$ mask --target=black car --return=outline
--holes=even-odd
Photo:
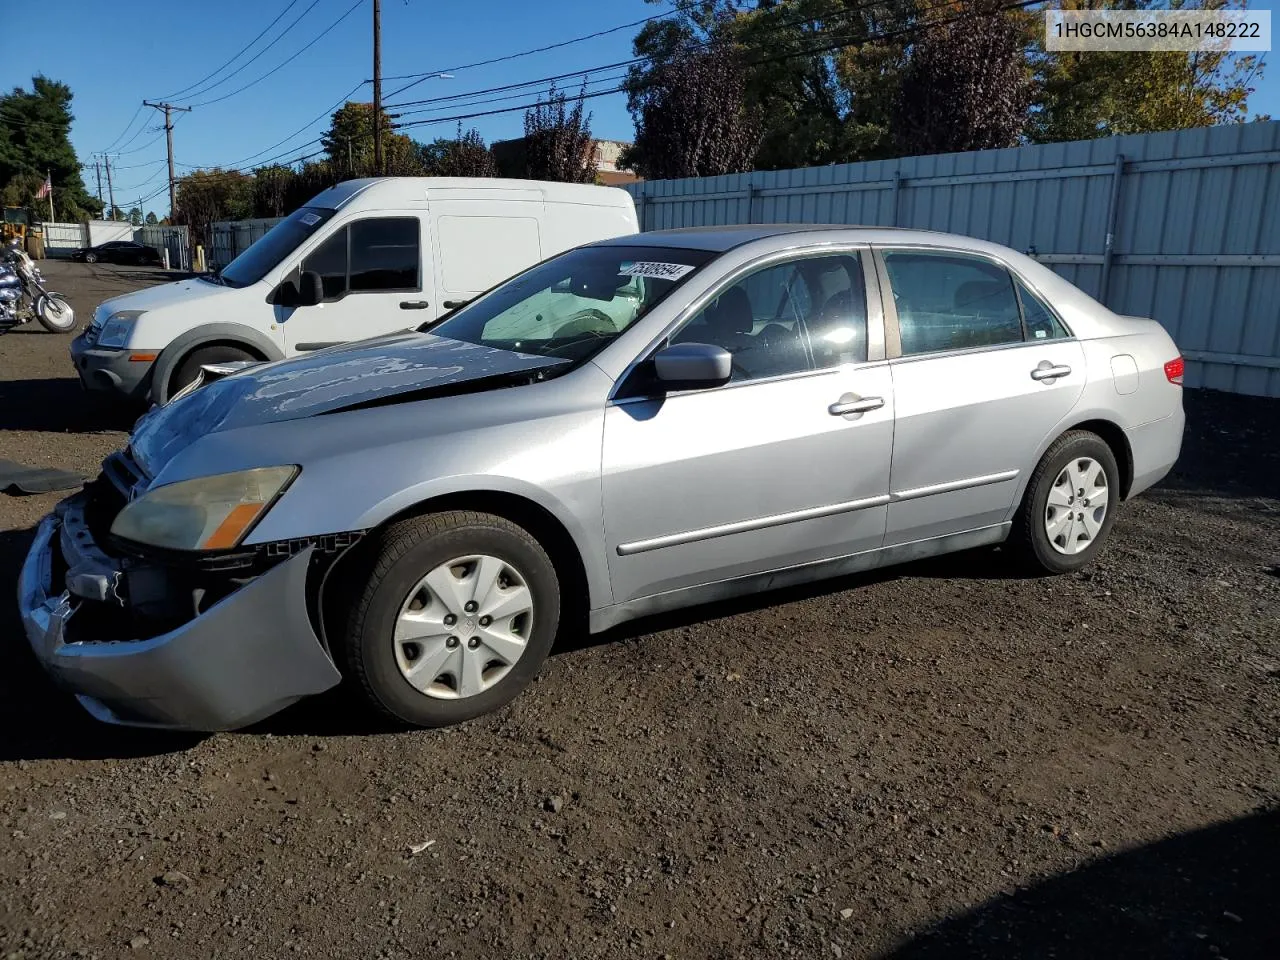
[[[89,263],[100,262],[133,265],[163,265],[162,255],[157,248],[133,241],[118,240],[75,251],[71,259]]]

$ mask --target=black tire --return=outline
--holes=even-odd
[[[87,252],[84,256],[84,262],[90,264],[96,263],[99,258],[97,253],[93,252]]]
[[[1120,481],[1118,467],[1112,450],[1098,435],[1084,430],[1072,430],[1062,435],[1050,446],[1033,472],[1014,522],[1010,542],[1019,565],[1035,573],[1060,574],[1080,570],[1094,559],[1107,540],[1120,504]],[[1072,460],[1088,457],[1101,465],[1105,474],[1108,495],[1106,512],[1097,536],[1080,553],[1064,554],[1053,547],[1044,523],[1049,494],[1061,472]]]
[[[183,360],[169,379],[166,394],[162,397],[155,397],[158,402],[166,401],[177,392],[195,379],[202,365],[206,364],[249,360],[256,361],[260,358],[243,349],[227,345],[215,345],[196,349]]]
[[[500,708],[514,699],[536,676],[552,646],[560,623],[560,584],[555,568],[544,548],[527,531],[503,517],[471,511],[450,511],[406,519],[378,533],[365,554],[371,566],[363,588],[357,586],[349,605],[342,650],[347,671],[373,710],[396,723],[424,727],[440,727],[459,723]],[[429,571],[457,557],[484,553],[511,564],[521,575],[531,593],[534,607],[525,650],[506,675],[480,694],[460,699],[436,699],[411,686],[397,665],[393,641],[395,620],[411,590]]]

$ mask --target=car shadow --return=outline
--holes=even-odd
[[[85,392],[75,378],[45,378],[40,379],[0,381],[0,430],[33,431],[63,433],[91,433],[113,431],[128,431],[141,413],[142,406],[100,394]]]
[[[0,531],[0,582],[10,586],[0,607],[0,742],[0,762],[45,759],[85,759],[94,760],[150,756],[187,749],[201,739],[194,735],[165,733],[112,727],[92,719],[69,694],[57,688],[40,667],[27,643],[12,589],[35,531],[30,529],[21,531]]]
[[[1280,956],[1280,922],[1276,910],[1280,888],[1280,810],[1267,810],[1111,856],[991,900],[970,911],[942,921],[920,935],[881,956],[881,960],[991,960],[1133,958],[1272,960]]]

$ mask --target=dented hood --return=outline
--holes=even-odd
[[[564,366],[568,360],[526,354],[411,332],[336,347],[292,359],[254,366],[201,388],[165,406],[154,408],[137,422],[130,443],[135,458],[152,477],[165,463],[199,437],[210,433],[337,412],[354,407],[440,396],[468,384],[472,390],[491,377],[495,388],[508,382],[511,376]]]

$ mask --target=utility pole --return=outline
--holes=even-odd
[[[174,165],[172,133],[173,127],[171,116],[171,111],[190,112],[192,107],[178,107],[168,103],[161,103],[144,100],[143,105],[164,111],[167,143],[167,149],[170,199],[170,217],[172,218],[176,209],[176,181]]]
[[[116,208],[114,202],[114,196],[111,175],[109,156],[104,155],[104,160],[106,171],[108,186],[110,206],[110,219],[114,221]]]
[[[97,198],[99,199],[100,207],[103,203],[102,186],[102,175],[100,163],[96,159],[94,163],[97,181]]]
[[[347,160],[348,172],[349,176],[354,173],[354,169],[352,149],[352,140],[349,136],[345,138]]]
[[[377,176],[383,175],[383,151],[381,129],[381,54],[380,31],[380,0],[373,0],[373,126],[374,148],[374,169]]]

